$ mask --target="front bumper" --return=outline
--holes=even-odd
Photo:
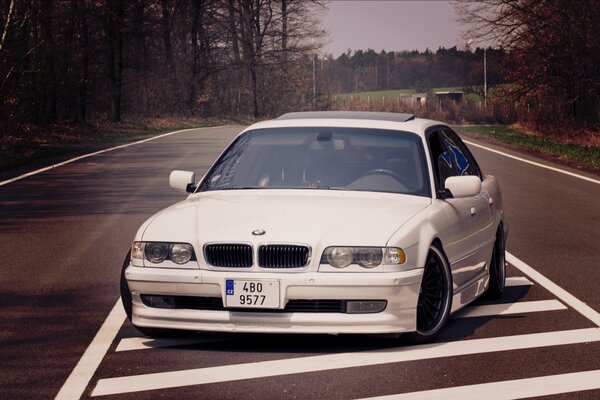
[[[291,273],[224,272],[220,271],[163,269],[129,266],[124,272],[132,295],[133,310],[132,321],[135,326],[145,327],[202,331],[290,333],[394,333],[414,331],[416,327],[416,307],[422,277],[423,269],[398,272],[354,273],[347,272],[331,273],[307,272]],[[280,284],[280,296],[283,306],[290,300],[387,300],[387,306],[383,312],[360,314],[293,312],[273,312],[263,311],[169,309],[148,307],[141,300],[141,295],[217,297],[225,298],[225,280],[230,278],[278,280]]]

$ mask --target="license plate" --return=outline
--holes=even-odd
[[[226,279],[226,299],[225,303],[226,307],[253,308],[279,308],[280,303],[279,298],[280,293],[279,288],[279,281]]]

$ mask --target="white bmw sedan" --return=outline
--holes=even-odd
[[[431,341],[446,324],[450,315],[482,295],[501,296],[505,283],[505,242],[506,234],[501,193],[495,178],[484,174],[459,136],[444,124],[403,114],[362,112],[309,112],[286,114],[274,120],[254,124],[239,134],[200,181],[196,181],[193,172],[173,171],[170,176],[171,187],[190,193],[187,199],[155,214],[139,228],[121,272],[121,296],[128,318],[139,331],[150,336],[162,336],[184,331],[311,333],[403,333],[414,342]]]

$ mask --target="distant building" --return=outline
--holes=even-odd
[[[455,105],[461,103],[464,98],[464,93],[461,91],[440,91],[434,93],[436,101],[437,106],[442,110],[446,104],[451,104]]]
[[[402,95],[397,98],[401,102],[406,105],[413,106],[425,106],[427,102],[427,93],[414,93],[416,94]]]

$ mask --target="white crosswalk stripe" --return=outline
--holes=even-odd
[[[575,330],[550,332],[493,338],[477,339],[403,347],[391,349],[323,355],[245,364],[241,364],[139,375],[102,379],[98,383],[93,391],[92,396],[108,395],[179,387],[285,375],[384,364],[495,352],[593,342],[600,341],[600,327]]]
[[[506,284],[505,282],[506,287],[525,286],[530,286],[534,284],[530,280],[525,277],[507,277],[506,280]]]
[[[413,346],[311,356],[210,367],[127,376],[121,376],[99,379],[91,393],[92,397],[228,382],[351,368],[359,368],[375,365],[397,364],[406,362],[480,354],[600,342],[600,327],[588,328],[454,341]],[[600,389],[600,370],[590,371],[451,387],[368,398],[368,400],[435,399],[460,398],[465,400],[484,398],[500,400],[521,398]],[[457,319],[525,314],[575,309],[594,322],[594,313],[550,283],[550,291],[560,299],[552,299],[469,306],[451,316]],[[180,338],[156,339],[137,337],[120,339],[115,351],[119,353],[131,351],[220,342],[229,340],[226,335],[211,334]],[[506,287],[511,288],[533,286],[534,282],[523,275],[506,278]],[[511,256],[512,264],[532,275],[525,264]],[[546,288],[549,284],[543,276],[533,274],[535,280]]]
[[[600,370],[594,370],[584,372],[555,375],[524,379],[512,380],[448,388],[375,397],[361,400],[446,400],[450,399],[473,400],[508,400],[576,392],[596,389],[600,389]]]
[[[544,300],[540,301],[535,301],[511,303],[506,303],[481,306],[473,306],[467,307],[454,314],[452,318],[463,318],[489,316],[497,316],[515,314],[538,312],[558,310],[565,310],[568,308],[557,300]]]

